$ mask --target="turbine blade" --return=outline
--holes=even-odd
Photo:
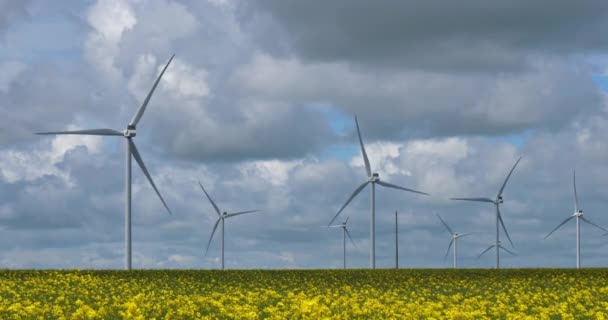
[[[572,219],[576,217],[574,216],[570,216],[562,222],[549,233],[544,237],[544,239],[548,238],[550,235],[556,231],[565,224]]]
[[[347,228],[345,226],[344,229],[348,237],[351,241],[351,243],[355,246],[353,247],[358,248],[356,244],[350,234]]]
[[[157,86],[166,70],[173,59],[175,55],[174,56],[173,54],[167,63],[154,83],[150,91],[146,97],[144,101],[138,110],[129,124],[131,126],[136,126],[137,124],[140,120],[143,115],[148,104]]]
[[[487,198],[448,198],[451,200],[460,200],[467,201],[484,202],[495,203],[495,201],[491,199]]]
[[[221,218],[217,220],[214,226],[208,242],[208,244],[205,252],[205,256],[207,255],[212,239],[217,228],[221,219]]]
[[[503,184],[498,194],[497,193],[497,197],[501,196],[504,190],[509,179],[515,168],[522,158],[521,156],[516,162],[510,171]]]
[[[479,259],[482,256],[487,252],[493,248],[495,247],[495,245],[491,245],[480,254],[479,254],[477,258]]]
[[[355,114],[355,121],[359,140],[362,154],[364,160],[367,176],[371,178],[372,174],[370,163],[362,140],[358,122],[357,117]]]
[[[423,192],[407,188],[399,186],[389,183],[379,180],[376,183],[382,186],[390,188],[402,190],[415,193],[426,195],[430,195],[427,193]]]
[[[592,222],[586,218],[582,216],[581,215],[580,219],[587,223],[596,227],[606,232],[608,232],[608,230],[607,229],[596,224]]]
[[[35,133],[38,135],[91,135],[114,136],[123,136],[123,133],[116,130],[110,129],[90,129],[88,130],[83,130],[63,131],[45,132],[41,132]]]
[[[161,201],[168,212],[172,215],[172,213],[162,196],[158,190],[147,169],[135,145],[131,139],[128,139],[131,147],[131,151],[132,155],[133,156],[151,185]]]
[[[332,219],[328,224],[329,225],[331,225],[338,216],[344,209],[352,200],[352,199],[362,191],[369,182],[370,181],[366,181],[356,189],[344,204],[338,211]]]
[[[518,255],[513,252],[507,249],[501,245],[499,245],[499,248],[511,254],[512,255],[517,256],[515,255]]]
[[[251,211],[246,211],[234,213],[227,214],[226,217],[231,217],[244,214],[249,213],[257,212],[261,210],[249,210]]]
[[[345,226],[343,225],[326,225],[321,227],[330,228],[341,228]]]
[[[514,245],[507,230],[501,215],[500,210],[498,204],[497,207],[498,218],[503,230],[505,233],[509,241],[512,246],[513,248],[514,246]]]
[[[347,217],[344,223],[345,226],[348,222],[349,218],[350,217]]]
[[[221,217],[221,213],[219,209],[215,203],[206,191],[202,185],[200,181],[199,180],[199,185],[208,199],[212,205],[214,209],[218,215],[220,217]]]
[[[448,247],[446,251],[446,253],[444,257],[444,261],[446,260],[452,245],[454,241],[454,239],[453,237],[449,243]]]
[[[440,219],[441,223],[445,226],[446,230],[451,234],[449,235],[453,235],[455,233],[452,230],[447,224],[441,217],[439,214],[436,214],[439,219]]]
[[[579,206],[577,193],[576,184],[576,174],[574,169],[573,174],[573,180],[574,198],[575,212],[578,212],[579,210]]]

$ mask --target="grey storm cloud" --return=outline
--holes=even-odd
[[[479,0],[471,0],[446,3],[442,1],[397,1],[391,0],[371,2],[362,0],[352,1],[308,1],[304,2],[272,0],[245,7],[244,12],[262,12],[270,15],[286,34],[286,40],[298,55],[308,61],[351,61],[355,63],[376,67],[383,64],[426,70],[435,69],[459,72],[507,71],[520,69],[526,66],[528,58],[538,55],[547,56],[569,54],[582,54],[606,51],[608,42],[601,32],[608,23],[605,18],[608,13],[608,3],[593,0],[574,2],[565,0],[528,2],[523,0],[511,1],[507,3],[490,3]]]
[[[451,3],[432,1],[349,1],[315,2],[266,1],[257,5],[245,4],[242,11],[243,23],[262,30],[277,39],[271,43],[267,55],[254,59],[240,78],[251,94],[269,99],[296,100],[308,103],[323,101],[346,113],[356,113],[375,120],[368,130],[372,137],[423,137],[459,135],[497,135],[520,132],[531,128],[555,130],[568,123],[572,117],[593,113],[601,108],[602,97],[591,77],[604,71],[587,56],[605,54],[607,42],[602,35],[607,23],[608,5],[597,1],[571,2],[567,1],[511,2],[504,4],[470,1]],[[285,43],[283,50],[276,49],[276,42]]]
[[[474,1],[452,3],[396,1],[390,2],[168,1],[102,1],[51,5],[44,1],[0,2],[18,15],[7,20],[7,10],[0,10],[0,31],[6,35],[0,43],[0,137],[0,268],[121,268],[123,259],[124,205],[124,142],[120,139],[34,136],[32,132],[70,128],[124,128],[147,93],[157,73],[172,53],[176,54],[137,129],[137,145],[152,176],[175,215],[169,216],[137,167],[133,167],[133,255],[135,268],[218,268],[219,238],[215,238],[208,255],[203,255],[216,214],[198,186],[199,179],[222,209],[261,209],[258,213],[236,217],[226,222],[226,263],[228,268],[332,268],[342,266],[342,235],[324,227],[365,176],[351,119],[357,113],[373,168],[389,181],[433,194],[430,198],[387,189],[377,190],[377,260],[380,267],[393,267],[393,211],[400,211],[400,259],[402,267],[447,267],[442,258],[449,240],[434,213],[440,213],[456,230],[481,233],[461,241],[462,267],[492,267],[492,259],[475,258],[493,240],[494,217],[492,208],[483,204],[450,202],[449,196],[494,196],[515,159],[524,156],[505,191],[504,219],[519,256],[504,258],[505,267],[574,267],[574,227],[567,226],[544,241],[542,237],[572,212],[571,172],[576,167],[580,199],[587,218],[601,225],[608,225],[602,210],[607,203],[608,117],[605,110],[605,95],[591,79],[605,70],[605,2],[516,1],[503,4]],[[348,266],[367,268],[369,244],[369,193],[361,192],[337,220],[350,216],[350,230],[358,246],[346,248]],[[605,266],[606,239],[600,231],[583,224],[583,266]]]

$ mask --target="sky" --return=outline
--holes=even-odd
[[[450,238],[435,214],[440,214],[458,233],[477,232],[459,241],[459,265],[469,268],[493,268],[494,254],[476,258],[494,239],[495,215],[491,204],[449,201],[449,197],[494,197],[516,159],[523,157],[504,191],[503,218],[513,240],[515,256],[502,255],[502,267],[575,267],[575,223],[571,222],[545,240],[545,235],[574,212],[572,178],[575,168],[580,203],[587,219],[608,229],[608,112],[606,96],[608,89],[608,1],[516,0],[504,3],[475,0],[457,1],[336,0],[332,1],[157,0],[0,1],[0,176],[0,268],[50,268],[121,269],[124,261],[124,197],[125,145],[120,137],[38,136],[34,132],[99,128],[125,129],[170,55],[176,54],[138,125],[135,140],[145,164],[174,215],[169,215],[134,161],[133,166],[133,268],[207,269],[220,268],[220,234],[216,234],[206,256],[204,251],[217,215],[197,184],[201,182],[223,211],[262,210],[226,220],[226,268],[235,269],[334,268],[342,267],[342,232],[324,227],[366,176],[354,125],[356,113],[373,170],[385,181],[432,194],[428,197],[381,187],[376,188],[376,251],[378,268],[394,267],[394,211],[399,211],[399,261],[402,268],[439,268],[452,266],[444,257]],[[349,229],[357,245],[347,244],[347,265],[353,268],[369,267],[369,190],[363,192],[339,215],[338,222],[350,217]],[[591,225],[582,224],[582,266],[603,267],[608,266],[608,235]]]

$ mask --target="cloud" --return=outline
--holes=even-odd
[[[27,8],[31,1],[27,0],[14,2],[9,0],[2,0],[0,3],[0,35],[8,27],[12,24],[28,16]]]
[[[0,67],[4,71],[0,77],[0,90],[6,93],[9,89],[13,80],[19,76],[25,69],[26,65],[18,61],[8,61],[3,63]]]
[[[500,135],[535,128],[555,130],[580,115],[587,115],[602,108],[604,98],[584,67],[550,60],[538,61],[533,70],[522,73],[491,75],[401,71],[383,72],[371,72],[354,68],[345,63],[304,63],[294,58],[276,58],[266,55],[256,55],[251,62],[236,72],[235,80],[251,95],[272,101],[291,101],[304,104],[310,104],[324,102],[347,113],[355,113],[364,119],[370,119],[373,126],[364,128],[373,138],[379,135],[396,138],[404,136],[427,136],[468,134],[473,135],[483,134]]]
[[[536,56],[551,57],[558,55],[573,55],[606,50],[608,43],[598,32],[606,27],[605,13],[608,8],[605,3],[594,1],[583,1],[576,4],[568,1],[539,1],[532,4],[525,1],[513,1],[507,6],[475,0],[447,4],[439,1],[388,1],[370,3],[366,1],[335,1],[331,3],[316,1],[294,4],[281,1],[267,1],[256,6],[246,6],[245,12],[254,16],[270,16],[275,23],[273,27],[282,29],[286,36],[279,38],[304,60],[329,62],[346,61],[371,67],[405,67],[409,69],[438,70],[454,72],[478,72],[515,71],[527,67],[528,59]]]
[[[68,176],[63,174],[57,169],[56,165],[63,161],[67,153],[71,152],[79,147],[83,147],[93,154],[100,152],[100,138],[92,136],[79,136],[63,135],[53,137],[51,142],[48,148],[34,153],[21,150],[13,149],[3,150],[0,154],[3,165],[0,172],[7,182],[14,182],[23,180],[30,181],[40,178],[46,175],[56,174],[62,176],[68,183]],[[77,130],[76,126],[70,126],[67,130]]]
[[[226,253],[228,266],[241,268],[336,267],[341,266],[341,238],[322,228],[364,175],[355,157],[350,161],[303,159],[295,161],[252,161],[239,166],[214,164],[170,168],[153,161],[147,163],[160,189],[175,213],[172,217],[167,215],[142,176],[135,169],[134,236],[138,267],[163,268],[217,267],[218,262],[213,259],[219,251],[217,239],[213,242],[209,257],[204,258],[201,251],[208,239],[214,219],[212,208],[195,183],[200,178],[218,205],[225,210],[262,209],[259,213],[237,217],[227,222]],[[506,266],[546,266],[546,260],[534,254],[534,250],[560,253],[569,238],[567,228],[542,243],[541,237],[560,219],[559,211],[568,216],[571,205],[570,168],[574,154],[558,157],[561,147],[547,153],[554,137],[548,135],[535,138],[520,149],[507,142],[496,143],[484,138],[445,138],[409,141],[390,148],[390,152],[380,153],[382,143],[368,145],[376,166],[403,169],[386,173],[385,179],[434,194],[429,198],[388,189],[377,190],[377,220],[378,266],[392,265],[392,211],[400,211],[402,255],[415,254],[417,259],[402,260],[402,266],[441,266],[442,256],[435,253],[445,250],[442,227],[432,213],[441,213],[452,226],[463,232],[482,231],[462,244],[462,266],[491,266],[491,261],[471,259],[491,242],[494,222],[492,207],[481,204],[457,203],[445,200],[448,196],[493,196],[518,155],[524,154],[524,160],[514,174],[505,191],[504,219],[516,244],[519,256],[505,259]],[[48,250],[48,237],[55,236],[58,253],[75,265],[95,267],[120,267],[122,263],[122,157],[111,156],[113,165],[99,165],[85,148],[78,147],[55,167],[58,172],[29,181],[2,182],[2,221],[7,237],[36,228],[38,235],[24,242],[29,251]],[[348,248],[349,266],[367,267],[369,196],[363,192],[346,210],[341,219],[350,216],[351,233],[360,248]],[[580,152],[577,161],[588,165],[579,172],[579,195],[590,220],[605,224],[598,210],[608,195],[608,190],[593,191],[603,180],[592,175],[602,164],[593,160],[592,152]],[[589,254],[602,246],[598,233],[585,228],[586,265],[600,265],[602,260]],[[52,263],[38,264],[9,250],[4,254],[28,266],[68,266]],[[559,134],[565,148],[577,146],[573,128]],[[54,177],[68,172],[75,186],[69,187]],[[553,266],[567,265],[571,257],[565,255],[551,261]],[[547,157],[557,159],[551,166],[545,165]],[[107,172],[102,180],[95,172],[100,170]],[[68,215],[69,209],[77,206],[80,210]],[[601,132],[591,130],[592,140]],[[88,253],[101,255],[84,259]],[[88,243],[84,248],[75,244]]]
[[[115,65],[115,61],[120,49],[119,45],[122,39],[124,32],[132,28],[137,23],[137,19],[129,2],[109,0],[111,1],[98,1],[88,10],[87,21],[90,25],[92,29],[85,43],[85,55],[90,63],[94,65],[100,72],[113,81],[121,79],[121,72]]]
[[[602,226],[608,223],[601,213],[608,198],[605,138],[608,132],[605,96],[593,83],[593,76],[605,71],[605,40],[598,38],[605,25],[604,3],[512,2],[508,6],[467,1],[455,4],[396,2],[372,5],[361,2],[303,3],[153,0],[149,1],[99,1],[48,6],[40,1],[21,6],[31,16],[27,24],[0,18],[0,31],[5,33],[0,63],[4,70],[0,85],[0,264],[12,268],[122,268],[124,256],[124,140],[77,136],[41,137],[32,132],[78,128],[123,128],[140,105],[170,55],[177,55],[160,83],[138,128],[137,145],[151,174],[174,214],[170,217],[136,165],[133,170],[133,244],[135,268],[218,268],[219,246],[217,234],[206,257],[203,253],[217,215],[198,186],[199,179],[220,207],[229,211],[260,209],[257,213],[236,217],[226,223],[226,263],[229,268],[333,268],[342,266],[342,235],[324,227],[356,187],[366,180],[352,117],[357,113],[372,166],[386,181],[431,193],[429,197],[378,187],[376,194],[377,260],[380,267],[394,266],[394,211],[399,211],[401,266],[406,267],[446,267],[442,259],[449,240],[434,213],[440,213],[453,228],[462,232],[481,232],[461,242],[461,266],[492,267],[493,257],[475,258],[494,240],[495,214],[491,205],[450,201],[453,196],[494,196],[517,157],[524,156],[504,192],[503,216],[519,256],[504,258],[505,267],[574,266],[573,225],[568,225],[545,241],[543,236],[572,212],[572,171],[576,167],[579,196],[586,217]],[[362,192],[338,218],[347,219],[358,248],[347,246],[347,265],[364,269],[369,263],[369,192]],[[606,249],[601,231],[583,225],[583,265],[605,266],[601,253]]]

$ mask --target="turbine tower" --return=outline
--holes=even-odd
[[[120,136],[125,138],[126,150],[126,180],[125,223],[125,269],[130,271],[132,267],[131,240],[131,177],[131,156],[135,159],[154,190],[169,213],[172,213],[157,188],[144,164],[144,163],[132,139],[136,136],[136,127],[144,113],[149,102],[164,73],[175,56],[173,54],[154,83],[150,91],[125,130],[121,132],[113,129],[96,129],[67,131],[45,132],[35,133],[39,135],[87,135],[110,136]]]
[[[218,220],[216,222],[214,226],[210,237],[208,243],[206,250],[205,255],[207,255],[212,239],[217,228],[219,223],[221,222],[221,231],[222,235],[221,240],[221,269],[223,270],[225,269],[224,258],[224,237],[225,233],[224,228],[224,220],[227,218],[234,217],[234,216],[260,211],[256,210],[245,211],[233,213],[228,213],[225,211],[222,213],[218,207],[206,191],[202,185],[199,180],[199,185],[208,199],[211,204],[216,212],[218,216]]]
[[[495,244],[487,248],[484,252],[479,255],[480,258],[484,253],[493,248],[496,248],[496,268],[499,269],[500,267],[500,249],[510,252],[501,245],[500,238],[500,234],[499,225],[501,226],[510,243],[512,247],[514,247],[513,243],[504,224],[501,214],[500,210],[500,206],[503,202],[502,194],[511,175],[521,159],[521,156],[516,162],[510,171],[500,189],[495,199],[485,198],[449,198],[452,200],[459,200],[481,202],[486,202],[494,204],[496,209],[496,239]]]
[[[398,269],[399,269],[399,262],[398,257],[399,253],[398,248],[398,213],[399,212],[395,211],[395,268]]]
[[[573,175],[573,182],[574,200],[574,204],[575,212],[561,223],[548,234],[543,238],[545,239],[551,235],[554,232],[571,220],[575,218],[576,220],[576,268],[580,270],[580,224],[579,220],[581,220],[604,231],[608,231],[608,230],[590,221],[584,217],[583,212],[579,206],[576,185],[576,175],[574,170]]]
[[[355,247],[357,247],[349,232],[347,228],[347,225],[349,218],[348,216],[347,218],[342,224],[325,226],[325,227],[334,228],[342,228],[343,232],[343,268],[346,269],[346,237],[347,235],[351,242]]]
[[[457,245],[458,239],[469,235],[474,234],[472,233],[460,234],[452,231],[452,230],[448,225],[441,217],[438,213],[437,216],[440,220],[441,222],[444,226],[446,230],[451,236],[451,240],[449,243],[448,248],[445,255],[444,260],[446,259],[449,253],[452,244],[454,245],[453,254],[453,268],[456,269],[457,267]]]
[[[375,270],[375,185],[377,184],[384,187],[396,189],[420,194],[429,195],[426,193],[422,192],[381,181],[378,173],[372,173],[371,167],[364,146],[361,136],[357,118],[355,115],[355,121],[362,154],[365,165],[367,180],[356,189],[344,204],[337,212],[328,225],[331,225],[350,202],[369,184],[371,184],[371,195],[370,218],[370,267]]]

